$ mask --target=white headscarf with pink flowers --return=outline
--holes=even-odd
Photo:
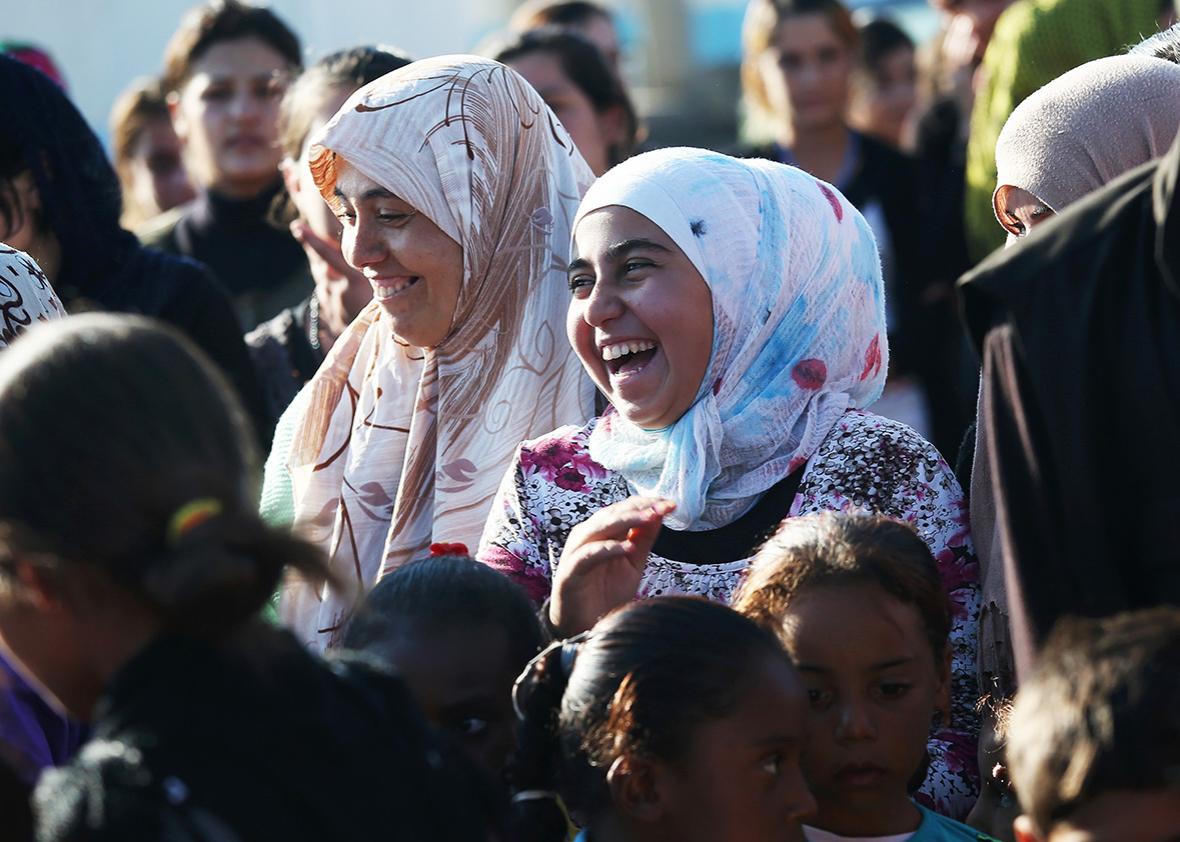
[[[679,506],[665,521],[675,530],[709,530],[736,521],[766,490],[805,464],[846,409],[869,407],[882,393],[888,364],[883,282],[877,248],[868,222],[834,188],[796,168],[763,160],[741,160],[704,150],[679,148],[644,153],[610,170],[591,187],[581,203],[574,226],[588,213],[609,206],[625,206],[647,217],[673,239],[702,275],[712,293],[715,326],[711,360],[694,404],[675,424],[660,430],[644,430],[611,411],[595,427],[588,442],[594,460],[624,476],[635,493],[670,498]]]

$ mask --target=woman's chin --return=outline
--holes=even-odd
[[[640,428],[650,430],[664,429],[674,423],[680,416],[672,417],[665,407],[655,406],[652,402],[627,400],[617,395],[608,395],[611,404],[619,415],[633,425]]]

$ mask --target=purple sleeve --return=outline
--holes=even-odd
[[[83,729],[81,725],[54,710],[12,666],[6,658],[0,655],[0,742],[8,760],[24,780],[32,784],[46,767],[62,765],[73,756],[83,741]]]

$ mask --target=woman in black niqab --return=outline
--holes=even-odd
[[[1180,313],[1180,138],[1162,159],[1133,170],[1072,206],[1019,246],[995,255],[959,282],[968,326],[984,363],[979,415],[980,435],[986,437],[990,483],[971,497],[973,532],[980,533],[977,515],[993,504],[998,540],[981,564],[1002,564],[1017,672],[1022,676],[1032,664],[1039,644],[1057,620],[1066,615],[1101,616],[1159,604],[1180,604]]]

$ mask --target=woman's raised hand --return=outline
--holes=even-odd
[[[665,516],[676,508],[672,501],[654,497],[631,497],[599,511],[571,530],[555,574],[549,609],[549,620],[562,636],[571,636],[591,628],[598,619],[612,609],[633,599],[641,582],[646,563]]]
[[[313,253],[325,262],[339,275],[345,277],[353,276],[362,277],[360,273],[348,264],[343,255],[339,241],[333,241],[320,236],[304,220],[298,219],[290,224],[289,229],[294,239],[301,244],[309,255]]]

